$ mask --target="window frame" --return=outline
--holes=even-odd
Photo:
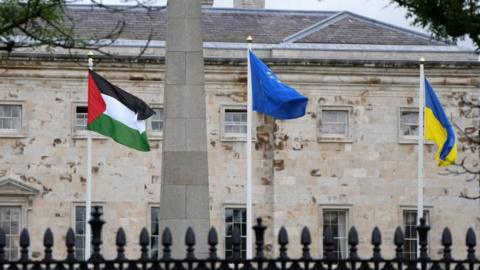
[[[27,203],[19,201],[18,202],[10,201],[12,202],[7,201],[3,201],[0,203],[0,207],[16,207],[20,208],[20,218],[19,225],[18,240],[20,237],[21,231],[25,228],[27,223],[26,207]],[[20,257],[20,246],[18,243],[19,239],[17,242],[17,258],[13,259],[17,261]],[[5,256],[6,260],[9,256],[9,255],[7,251],[8,246],[5,246]],[[5,236],[8,237],[8,235]]]
[[[409,238],[408,239],[405,225],[404,214],[406,212],[414,212],[416,216],[416,206],[401,206],[400,208],[399,219],[401,222],[402,230],[404,233],[405,242],[403,251],[403,255],[407,258],[407,254],[411,253],[416,254],[417,250],[415,247],[414,252],[407,252],[407,241],[410,241],[414,238]],[[427,221],[427,225],[431,226],[431,224],[433,208],[432,206],[424,206],[424,217],[426,212],[428,216]],[[429,235],[427,241],[429,245],[431,244],[431,240]],[[430,253],[430,250],[427,252]]]
[[[149,242],[150,240],[150,245],[149,249],[151,258],[154,258],[153,239],[154,237],[157,238],[157,244],[158,242],[157,249],[157,258],[160,258],[160,254],[162,250],[161,242],[161,238],[162,232],[160,232],[160,227],[158,223],[158,235],[154,235],[152,229],[152,209],[154,208],[158,208],[159,214],[160,217],[160,213],[161,209],[159,203],[149,203],[147,208],[148,214],[148,220],[150,236]]]
[[[407,135],[403,135],[402,132],[402,113],[405,112],[416,112],[418,115],[419,113],[418,107],[399,107],[397,114],[397,119],[398,119],[397,123],[397,127],[398,143],[403,144],[414,144],[418,143],[418,134],[417,136]]]
[[[99,140],[105,140],[109,139],[107,137],[102,135],[95,132],[89,131],[87,129],[83,130],[77,130],[76,127],[76,108],[79,107],[87,107],[88,110],[88,104],[87,102],[75,101],[76,102],[72,102],[71,109],[71,117],[70,121],[71,125],[72,138],[75,140],[86,140],[88,136],[88,132],[90,132],[91,136],[92,139]]]
[[[162,121],[163,125],[162,127],[162,131],[153,131],[151,124],[152,124],[152,118],[153,116],[147,119],[146,123],[147,129],[147,135],[149,140],[163,140],[164,131],[165,127],[165,108],[163,104],[159,103],[155,103],[148,105],[153,109],[162,109],[163,113]]]
[[[79,236],[76,231],[76,208],[80,206],[82,206],[86,208],[86,203],[84,202],[73,202],[71,206],[71,227],[74,231],[75,235],[75,237]],[[91,206],[92,208],[98,206],[102,208],[102,219],[105,219],[106,212],[105,211],[106,207],[105,203],[97,202],[92,202]],[[83,234],[84,239],[83,252],[85,252],[86,243],[85,234]],[[76,248],[75,249],[75,258],[77,258],[77,253],[76,253],[80,248],[75,244]],[[88,221],[86,217],[85,222],[85,226],[88,226]],[[84,259],[82,258],[78,258],[82,260]]]
[[[246,114],[247,112],[247,105],[245,104],[237,104],[233,105],[227,104],[222,104],[220,110],[220,140],[223,141],[246,141],[246,132],[245,134],[239,133],[229,133],[225,132],[225,117],[226,111],[231,110],[245,110]],[[255,126],[256,121],[255,118],[255,113],[254,115],[252,111],[252,126]],[[252,127],[252,142],[256,136],[255,133],[254,129]]]
[[[321,209],[319,217],[319,225],[320,223],[319,229],[322,232],[319,240],[322,244],[323,247],[323,233],[325,225],[325,221],[324,216],[325,212],[334,211],[340,212],[344,212],[345,214],[345,235],[344,244],[345,250],[340,250],[340,254],[341,254],[343,259],[347,258],[348,256],[348,235],[350,228],[350,224],[352,224],[351,217],[351,207],[346,205],[330,205],[326,206],[321,206]],[[336,251],[334,251],[334,253],[339,253]]]
[[[350,106],[319,106],[317,116],[318,114],[317,127],[316,129],[317,133],[317,142],[336,142],[351,143],[353,142],[352,133],[352,124],[351,126],[352,121],[351,116],[352,118],[352,112],[353,108]],[[322,121],[323,111],[347,111],[347,121],[346,134],[325,134],[321,132]]]
[[[0,137],[5,138],[24,138],[28,136],[28,117],[26,107],[26,101],[20,100],[22,101],[12,100],[0,100],[0,105],[12,105],[21,106],[21,117],[20,121],[21,121],[19,130],[13,129],[12,130],[0,129]]]
[[[223,216],[222,220],[223,224],[222,233],[221,233],[223,241],[223,253],[226,259],[227,257],[227,240],[226,242],[227,237],[226,228],[227,230],[226,211],[228,209],[234,209],[232,210],[244,209],[245,211],[246,218],[248,218],[248,216],[246,212],[247,210],[247,206],[243,204],[228,204],[223,206]],[[240,250],[241,256],[244,251],[246,256],[246,231],[244,236],[242,236],[242,230],[241,232],[241,238],[245,238],[245,248],[244,250],[241,246],[241,252]],[[245,228],[246,226],[247,220],[245,220]],[[242,222],[241,221],[240,226],[244,223]],[[234,224],[233,220],[232,222],[232,226]]]

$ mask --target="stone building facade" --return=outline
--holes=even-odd
[[[275,236],[282,225],[289,231],[292,257],[300,254],[299,238],[302,225],[309,226],[313,236],[312,255],[321,256],[322,234],[325,225],[335,229],[337,256],[344,256],[348,227],[355,225],[360,235],[360,255],[370,257],[370,235],[374,225],[382,229],[385,246],[384,257],[393,255],[393,231],[398,224],[410,230],[416,202],[416,143],[415,139],[418,97],[418,58],[427,58],[426,74],[439,95],[450,118],[463,130],[478,127],[478,119],[464,118],[461,97],[479,99],[480,67],[474,52],[436,41],[425,36],[346,12],[313,12],[236,9],[216,9],[205,7],[204,12],[204,39],[210,207],[211,224],[219,230],[221,252],[229,255],[229,227],[238,226],[244,231],[245,181],[246,45],[243,40],[248,33],[254,36],[254,50],[285,82],[309,98],[307,114],[297,120],[281,121],[259,114],[255,115],[255,150],[253,156],[253,190],[254,216],[263,218],[268,227],[267,236],[268,256],[274,256],[277,248]],[[46,227],[51,227],[55,235],[54,256],[65,257],[64,235],[70,226],[78,233],[78,256],[82,256],[86,170],[85,108],[87,99],[86,55],[71,55],[57,49],[53,54],[37,51],[18,52],[2,58],[0,65],[0,150],[0,226],[8,229],[10,258],[18,256],[17,238],[22,227],[28,228],[33,240],[32,257],[42,257],[41,237]],[[131,10],[120,15],[127,23],[124,33],[109,50],[118,56],[113,60],[101,55],[95,56],[95,70],[113,83],[145,100],[158,112],[147,124],[152,152],[143,153],[128,149],[108,139],[93,135],[93,202],[103,208],[105,221],[104,248],[106,257],[115,257],[114,236],[119,226],[127,230],[127,252],[131,257],[139,254],[138,234],[144,225],[152,234],[152,250],[158,248],[157,218],[159,213],[162,148],[162,114],[164,78],[165,12],[160,10],[152,22],[143,11]],[[430,237],[431,257],[437,257],[442,229],[446,226],[452,228],[454,257],[465,256],[464,237],[467,227],[480,228],[478,202],[459,198],[460,192],[477,193],[478,184],[465,181],[465,176],[443,175],[445,169],[437,167],[434,160],[436,146],[427,143],[425,149],[425,203],[428,220],[432,228]],[[95,9],[75,7],[69,11],[78,19],[77,30],[87,32],[95,27],[103,32],[118,15]],[[148,22],[155,30],[150,46],[141,58],[131,60],[145,41],[141,31]],[[476,162],[479,153],[471,153],[463,141],[459,141],[459,156],[470,162]],[[183,239],[174,239],[174,244],[183,244]]]

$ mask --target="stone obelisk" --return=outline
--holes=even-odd
[[[206,243],[209,224],[208,162],[207,155],[206,122],[206,104],[204,84],[203,33],[202,10],[202,0],[168,0],[167,7],[166,64],[164,102],[164,127],[160,215],[160,230],[168,226],[172,232],[173,242],[172,250],[174,258],[185,258],[185,232],[189,226],[194,229],[197,243],[195,248],[197,257],[206,257],[208,251]]]

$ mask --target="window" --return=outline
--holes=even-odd
[[[26,137],[26,126],[25,111],[25,107],[23,102],[8,102],[4,101],[0,103],[0,136],[5,137]]]
[[[404,254],[406,258],[411,259],[416,259],[417,255],[417,233],[416,229],[417,223],[417,210],[403,210],[403,223],[405,235]],[[428,225],[430,224],[429,217],[429,212],[424,210],[424,217],[426,220],[426,224]]]
[[[418,109],[410,108],[401,108],[400,111],[400,121],[399,126],[400,138],[407,139],[412,139],[416,140],[418,139],[419,129],[419,125],[418,127],[419,122],[418,115],[419,117]]]
[[[12,104],[1,104],[0,107],[0,130],[7,131],[20,131],[22,127],[22,105]]]
[[[152,206],[150,209],[150,219],[151,229],[150,228],[151,235],[151,254],[152,258],[156,259],[158,258],[159,250],[159,234],[160,236],[159,229],[159,222],[160,208],[158,207]]]
[[[87,126],[88,112],[88,107],[86,106],[76,106],[75,109],[75,123],[74,130],[77,131],[82,130],[86,130]]]
[[[221,130],[221,135],[223,140],[229,140],[233,141],[238,140],[245,140],[247,131],[247,111],[246,106],[223,106],[221,113],[221,121],[220,121],[222,125]]]
[[[241,254],[242,258],[246,258],[246,208],[226,208],[225,211],[225,258],[231,258],[233,255],[233,251],[232,236],[233,228],[237,228],[240,232],[241,238]]]
[[[5,232],[6,236],[5,258],[8,260],[18,260],[19,249],[18,244],[19,244],[21,221],[21,206],[0,206],[0,228]]]
[[[333,233],[334,237],[334,253],[337,259],[342,259],[346,258],[347,252],[347,226],[348,210],[328,209],[323,209],[323,232],[329,227]]]
[[[153,108],[153,109],[155,112],[156,113],[152,116],[150,121],[151,125],[151,131],[157,133],[162,133],[163,131],[163,108]]]
[[[78,205],[76,206],[75,207],[75,255],[77,259],[83,259],[85,256],[85,244],[86,238],[85,234],[87,222],[86,217],[86,207],[84,206]],[[103,210],[103,206],[99,206],[101,211]],[[93,212],[93,208],[92,206],[92,210]]]
[[[350,120],[349,118],[351,109],[347,107],[322,107],[320,111],[319,130],[319,141],[350,141]]]

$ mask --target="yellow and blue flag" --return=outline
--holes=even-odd
[[[303,96],[294,89],[280,81],[276,75],[259,59],[255,55],[250,49],[249,52],[252,85],[253,110],[263,113],[278,119],[291,119],[300,117],[305,115],[306,106],[308,101],[307,97]]]
[[[439,166],[447,166],[455,163],[457,152],[457,147],[454,130],[445,112],[444,111],[438,98],[432,87],[426,78],[425,79],[425,139],[433,141],[437,144],[438,148],[436,159]]]

